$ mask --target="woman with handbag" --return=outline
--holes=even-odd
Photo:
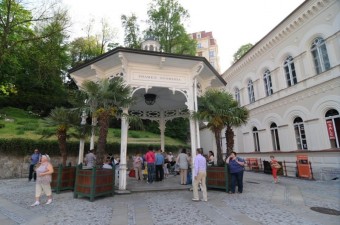
[[[270,158],[271,159],[270,163],[272,171],[272,175],[274,179],[274,183],[278,183],[279,182],[277,176],[277,172],[281,167],[280,165],[273,155],[271,155]]]
[[[47,197],[48,199],[46,203],[48,205],[52,203],[52,196],[51,185],[50,185],[52,177],[52,173],[54,172],[52,164],[50,162],[50,157],[46,154],[41,156],[41,162],[39,165],[36,170],[37,176],[36,184],[35,197],[35,202],[30,206],[38,206],[40,203],[39,199],[43,192]]]

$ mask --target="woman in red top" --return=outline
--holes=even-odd
[[[278,169],[280,169],[281,166],[280,166],[278,162],[275,158],[274,156],[270,156],[271,161],[270,162],[271,167],[272,171],[272,175],[274,179],[274,183],[278,183],[279,182],[277,177],[277,173]]]
[[[147,183],[152,183],[154,179],[155,167],[155,153],[153,151],[153,147],[151,146],[148,147],[148,152],[146,153],[145,158],[147,163],[148,175],[148,179]]]

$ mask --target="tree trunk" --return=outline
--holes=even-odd
[[[225,131],[226,138],[227,156],[229,156],[233,150],[234,144],[234,133],[232,127],[229,125],[227,125],[226,132]]]
[[[62,158],[62,165],[65,166],[66,166],[67,156],[66,139],[66,131],[59,131],[58,134],[57,133],[59,147]]]
[[[217,130],[214,132],[216,144],[217,150],[217,166],[224,166],[224,162],[222,154],[221,139],[221,130]]]
[[[102,165],[104,160],[104,157],[106,153],[105,149],[106,147],[108,130],[109,126],[110,112],[106,111],[105,111],[98,117],[99,129],[98,146],[96,154],[97,161],[96,159],[97,165]]]

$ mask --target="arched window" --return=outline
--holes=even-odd
[[[248,83],[248,90],[249,102],[251,103],[255,102],[254,89],[252,80],[249,80]]]
[[[299,117],[296,117],[294,120],[294,126],[295,136],[297,144],[298,149],[304,149],[304,150],[308,149],[307,146],[306,136],[304,126],[303,120]]]
[[[334,109],[331,109],[326,112],[325,116],[327,128],[329,139],[331,144],[331,148],[339,148],[340,130],[340,118],[339,113],[338,111]]]
[[[148,50],[148,46],[146,44],[144,47],[144,50]]]
[[[276,124],[277,123],[271,123],[270,127],[271,133],[272,142],[274,151],[280,150],[280,145],[279,141],[278,128]]]
[[[254,127],[252,131],[253,131],[253,135],[254,145],[255,151],[260,151],[260,147],[259,138],[258,131],[256,127]]]
[[[235,99],[238,103],[239,107],[240,105],[241,102],[240,101],[240,90],[237,88],[235,88]]]
[[[152,45],[150,45],[149,49],[150,51],[154,51],[154,46]]]
[[[317,74],[319,74],[329,69],[330,69],[330,64],[327,51],[326,45],[324,40],[320,37],[317,37],[313,42],[311,47],[311,51],[313,56],[314,64],[316,71]]]
[[[289,87],[296,84],[297,83],[297,79],[296,75],[295,66],[293,61],[293,57],[292,56],[288,56],[284,63],[284,68],[287,84],[288,88]]]
[[[265,88],[266,96],[269,96],[273,94],[272,86],[271,75],[270,71],[268,70],[266,70],[263,77],[264,83]]]

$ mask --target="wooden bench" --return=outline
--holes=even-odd
[[[257,158],[247,158],[246,160],[248,168],[249,168],[249,170],[259,171],[259,166]]]

